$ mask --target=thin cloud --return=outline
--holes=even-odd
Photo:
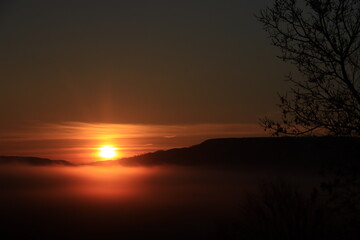
[[[72,122],[63,122],[65,123],[51,124],[44,124],[28,127],[19,131],[7,132],[0,134],[0,141],[27,141],[44,140],[81,139],[85,140],[96,139],[118,139],[141,138],[148,138],[161,137],[168,138],[194,136],[218,135],[227,136],[244,136],[242,137],[258,136],[263,133],[257,124],[203,124],[181,125],[151,125],[129,124],[94,123]]]

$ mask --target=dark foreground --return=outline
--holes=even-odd
[[[213,140],[188,148],[157,152],[126,160],[127,167],[119,165],[119,162],[108,162],[101,166],[76,166],[67,162],[33,158],[21,159],[9,157],[3,158],[6,164],[0,164],[0,227],[1,239],[205,239],[285,239],[360,239],[360,185],[358,157],[360,152],[358,139],[333,139],[329,138],[305,139],[274,139],[229,139]],[[180,159],[186,159],[184,165]],[[130,159],[135,164],[129,164]]]
[[[296,172],[268,172],[269,169],[258,170],[253,169],[219,170],[211,168],[167,167],[143,168],[64,167],[55,167],[3,166],[0,170],[0,191],[1,231],[2,239],[12,239],[20,237],[22,239],[177,239],[225,239],[228,233],[228,226],[238,217],[240,209],[239,205],[245,199],[247,194],[254,190],[262,179],[284,178],[297,184],[302,184],[310,189],[316,176],[306,176]]]

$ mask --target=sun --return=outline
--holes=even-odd
[[[101,147],[99,152],[99,156],[105,159],[111,159],[117,156],[117,151],[116,153],[117,148],[114,148],[114,147],[110,145],[108,145]]]

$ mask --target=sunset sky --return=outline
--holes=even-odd
[[[276,58],[278,52],[271,44],[261,25],[253,15],[272,2],[263,0],[246,1],[242,0],[143,1],[115,0],[100,1],[88,0],[55,1],[41,0],[0,1],[0,112],[0,155],[21,155],[47,157],[55,159],[66,159],[80,162],[93,161],[97,150],[101,145],[112,144],[121,149],[120,157],[161,149],[193,145],[212,137],[242,137],[267,136],[258,125],[258,119],[266,115],[276,116],[277,92],[284,92],[288,86],[282,81],[291,68]]]

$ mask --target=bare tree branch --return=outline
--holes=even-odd
[[[295,65],[304,78],[298,79],[289,78],[288,81],[294,85],[285,95],[279,95],[280,101],[279,107],[282,112],[282,120],[276,121],[266,118],[260,119],[260,123],[266,130],[270,130],[275,135],[325,135],[360,136],[360,77],[359,73],[360,67],[360,0],[274,0],[273,5],[261,11],[257,17],[270,37],[272,44],[280,49],[281,53],[278,57]]]

